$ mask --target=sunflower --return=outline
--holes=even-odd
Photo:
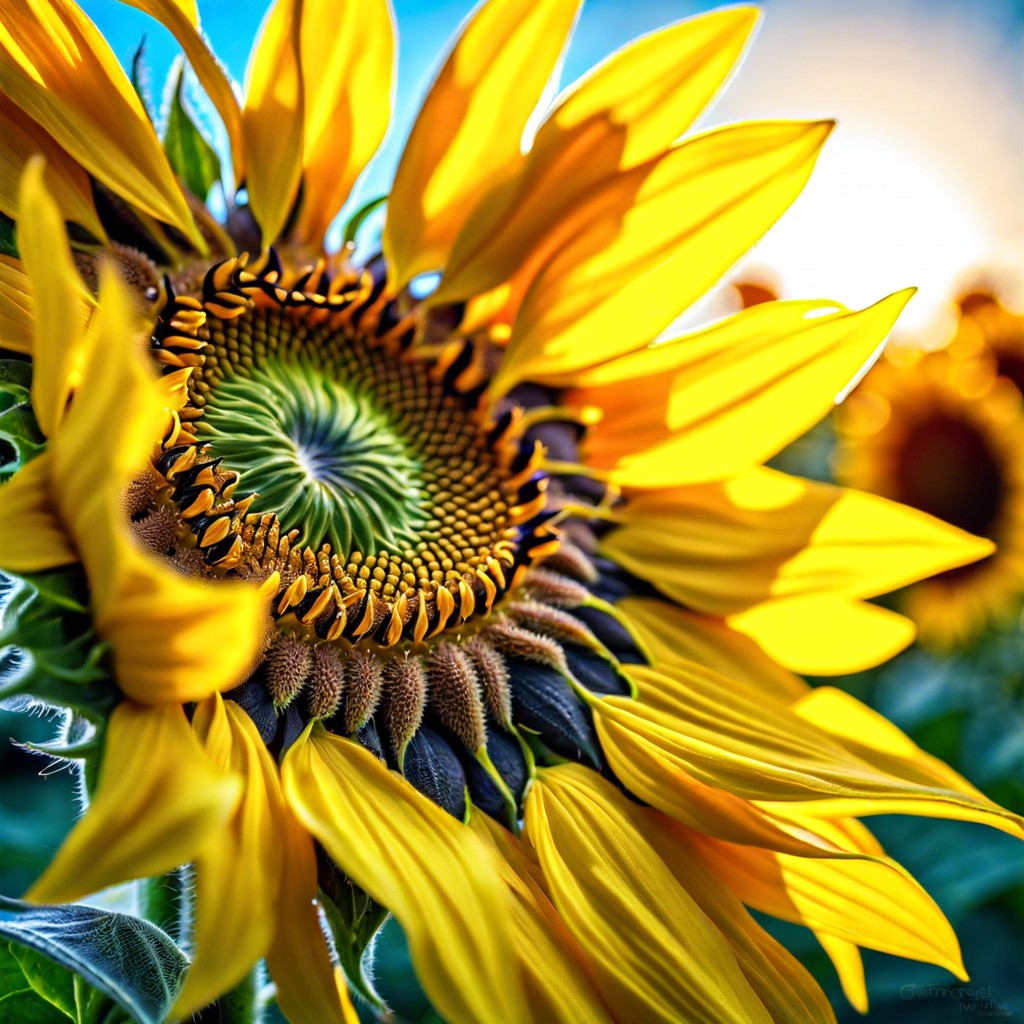
[[[233,197],[223,221],[203,207],[208,182],[180,152],[202,150],[198,132],[161,141],[104,39],[71,0],[3,1],[0,59],[5,142],[0,206],[14,218],[18,253],[0,263],[0,327],[23,398],[17,414],[36,423],[0,496],[0,567],[26,580],[7,608],[5,635],[26,650],[24,679],[39,680],[39,620],[57,574],[77,565],[88,592],[58,618],[63,672],[38,687],[98,722],[103,749],[88,809],[28,898],[69,902],[108,885],[195,865],[193,960],[172,1015],[184,1016],[226,992],[264,958],[288,1019],[322,1023],[352,1014],[337,963],[366,991],[338,901],[364,899],[402,924],[420,982],[445,1021],[830,1021],[834,1014],[809,974],[751,918],[748,907],[812,927],[856,1005],[866,1005],[859,946],[938,963],[964,977],[956,939],[937,906],[856,819],[892,811],[982,821],[1019,835],[1022,824],[854,699],[828,686],[811,691],[792,670],[834,674],[881,662],[910,641],[913,626],[865,599],[988,555],[991,543],[888,500],[771,472],[761,464],[820,419],[888,333],[909,292],[856,312],[826,301],[769,302],[655,346],[650,342],[757,241],[801,191],[831,124],[783,122],[733,124],[679,141],[738,61],[758,14],[735,7],[679,23],[628,45],[567,90],[533,126],[578,9],[575,0],[488,0],[464,25],[424,102],[392,183],[380,251],[357,265],[352,246],[329,252],[322,239],[387,128],[394,42],[388,5],[277,1],[261,30],[241,108],[185,2],[132,0],[173,32],[222,121],[231,147]]]
[[[1002,627],[1018,618],[1024,593],[1024,401],[1020,390],[1024,363],[1024,319],[1009,312],[986,293],[975,292],[961,300],[961,323],[949,349],[927,354],[903,351],[897,359],[882,359],[838,412],[837,476],[844,482],[917,508],[996,542],[996,551],[987,558],[915,585],[902,596],[906,612],[918,625],[922,641],[941,650],[969,645],[986,626]]]

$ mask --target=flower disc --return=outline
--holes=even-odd
[[[540,453],[523,443],[513,415],[487,430],[482,427],[468,383],[474,379],[471,348],[458,342],[432,363],[407,352],[412,329],[375,290],[368,274],[338,282],[325,292],[279,288],[274,271],[255,277],[234,260],[215,266],[205,277],[202,300],[185,296],[173,299],[162,313],[154,340],[155,358],[182,376],[186,400],[156,466],[169,482],[181,522],[187,524],[207,565],[254,576],[278,570],[290,584],[276,610],[292,624],[327,640],[419,643],[490,608],[541,546],[552,542],[543,513],[547,480],[536,469]],[[240,478],[249,496],[234,497]]]

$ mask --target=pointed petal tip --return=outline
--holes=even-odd
[[[836,119],[825,119],[808,123],[809,133],[819,140],[819,145],[822,145],[831,134],[837,123]]]

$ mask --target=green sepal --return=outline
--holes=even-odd
[[[11,941],[14,958],[21,969],[27,986],[37,998],[60,1012],[59,1020],[71,1019],[78,1024],[98,1024],[126,1018],[141,1024],[158,1024],[166,1019],[183,979],[189,960],[164,932],[147,922],[131,916],[85,905],[43,906],[0,897],[0,937]],[[52,1016],[3,1017],[5,1000],[0,999],[0,1018],[48,1023]],[[19,1012],[28,1012],[34,1005],[19,991]]]
[[[11,256],[17,258],[19,254],[16,242],[15,227],[15,222],[11,218],[4,214],[0,213],[0,254]]]
[[[104,665],[109,649],[95,635],[86,609],[84,576],[80,566],[31,576],[11,578],[11,593],[4,608],[3,627],[0,631],[0,699],[24,695],[75,710],[94,722],[102,723],[120,698]]]
[[[370,200],[353,213],[346,223],[343,235],[343,244],[354,243],[359,230],[371,214],[388,200],[388,195],[384,194]]]
[[[171,76],[177,74],[170,100],[163,142],[164,150],[175,173],[193,195],[204,202],[214,183],[221,179],[221,164],[217,153],[201,133],[184,105],[183,89],[184,75],[184,64],[180,62],[176,69],[172,69]]]
[[[345,879],[339,879],[333,894],[329,895],[321,889],[318,897],[328,922],[340,964],[351,987],[373,1007],[385,1011],[386,1006],[372,983],[373,940],[390,914],[362,890]]]
[[[145,61],[145,37],[144,35],[132,58],[130,79],[134,90],[139,98],[146,113],[151,123],[154,123],[154,107],[151,101],[149,82],[149,69]]]

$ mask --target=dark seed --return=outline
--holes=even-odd
[[[436,732],[428,727],[421,727],[410,742],[406,750],[404,765],[406,778],[423,794],[459,820],[465,818],[466,806],[465,790],[466,779],[461,763],[453,748]]]
[[[589,607],[572,608],[571,614],[586,624],[603,644],[623,663],[644,664],[645,660],[628,630],[616,619],[600,609]]]
[[[295,706],[290,706],[285,711],[282,723],[282,744],[281,753],[286,752],[301,734],[306,724],[303,717]]]
[[[241,707],[253,722],[264,744],[269,746],[275,737],[278,726],[277,715],[271,698],[262,684],[253,680],[223,694],[225,699],[230,699]]]
[[[596,652],[575,644],[563,643],[569,667],[576,679],[592,692],[602,694],[629,695],[630,689],[628,682],[623,678],[611,662]]]
[[[488,737],[487,750],[494,766],[519,804],[527,778],[526,763],[519,743],[513,738],[504,733],[492,730]],[[473,804],[494,818],[504,820],[506,813],[504,799],[485,769],[476,760],[466,757],[465,766],[467,779]]]
[[[555,753],[576,760],[587,760],[596,767],[599,763],[596,739],[588,711],[577,698],[567,681],[557,672],[548,666],[510,657],[507,661],[510,677],[514,721],[538,734],[539,738]]]

